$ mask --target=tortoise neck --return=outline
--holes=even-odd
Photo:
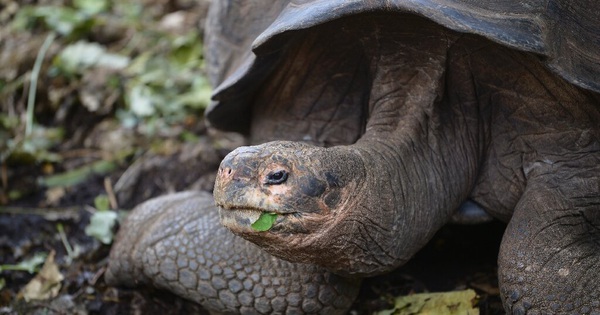
[[[450,44],[442,30],[432,26],[429,31],[421,29],[419,33],[402,32],[398,34],[399,39],[393,42],[393,47],[372,44],[372,87],[369,102],[369,118],[364,135],[354,145],[332,148],[345,154],[359,156],[366,170],[359,193],[353,195],[352,209],[347,209],[347,227],[345,232],[360,236],[351,242],[361,249],[353,251],[356,258],[342,270],[334,271],[362,275],[372,275],[388,271],[406,262],[430,239],[441,226],[448,222],[454,212],[467,197],[476,179],[477,153],[472,154],[477,146],[460,138],[460,128],[470,128],[462,124],[465,113],[441,101],[444,91],[447,52]],[[371,228],[366,231],[356,224],[356,219],[367,216],[376,228]]]

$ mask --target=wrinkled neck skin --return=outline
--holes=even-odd
[[[456,36],[431,23],[423,24],[419,18],[407,18],[404,30],[374,24],[374,31],[363,36],[361,42],[371,88],[363,87],[368,95],[363,97],[367,120],[362,136],[354,144],[333,146],[326,148],[298,143],[296,154],[297,163],[310,166],[312,176],[334,178],[318,197],[320,206],[311,210],[307,208],[288,211],[300,214],[279,219],[269,232],[253,232],[244,220],[230,215],[229,209],[244,208],[235,202],[246,197],[226,199],[228,184],[218,178],[215,188],[215,198],[218,204],[225,209],[221,211],[222,222],[234,232],[259,245],[272,254],[288,260],[318,264],[340,274],[350,276],[369,276],[389,271],[406,262],[449,220],[454,211],[467,196],[475,181],[478,155],[477,142],[464,136],[464,129],[473,128],[478,124],[475,114],[465,109],[441,102],[445,84],[446,55]],[[264,152],[282,152],[281,145],[293,147],[292,143],[275,142],[232,152],[230,159],[222,164],[220,177],[243,158],[253,150]],[[262,210],[283,213],[289,210],[277,210],[276,206],[283,204],[276,199],[278,192],[271,186],[255,191],[268,191],[265,200],[276,207]],[[289,131],[289,140],[302,140],[302,134],[293,135]],[[331,195],[336,195],[335,202],[323,202]],[[262,142],[270,137],[256,132]],[[264,162],[268,154],[262,153]]]
[[[403,34],[394,44],[394,48],[368,43],[364,45],[374,49],[371,67],[373,78],[371,93],[369,97],[369,119],[363,136],[353,145],[328,149],[332,157],[343,156],[360,158],[365,177],[357,180],[362,184],[347,203],[352,206],[341,210],[339,214],[344,219],[328,234],[343,231],[334,257],[349,257],[347,263],[336,268],[338,261],[328,267],[338,272],[361,275],[371,275],[391,270],[404,263],[426,244],[437,230],[448,221],[454,211],[466,197],[475,180],[477,159],[476,147],[467,139],[455,137],[462,132],[456,128],[467,128],[474,125],[461,121],[469,114],[439,101],[444,93],[444,77],[446,66],[446,51],[452,43],[443,35],[442,31],[432,26],[430,30],[420,29],[419,35]]]
[[[436,93],[439,89],[442,60],[437,60],[426,72],[415,73],[409,80],[410,90],[378,91],[383,92],[372,111],[371,116],[364,135],[357,143],[347,148],[347,154],[355,154],[361,157],[367,176],[362,180],[363,186],[356,195],[356,206],[348,211],[348,230],[352,229],[357,249],[367,249],[359,253],[356,249],[352,255],[358,259],[353,262],[361,266],[350,266],[350,270],[357,269],[368,274],[391,270],[407,261],[415,252],[419,250],[448,219],[464,197],[456,193],[448,195],[451,186],[455,188],[467,186],[469,178],[453,178],[452,167],[444,160],[459,162],[441,150],[447,148],[446,144],[438,145],[439,138],[444,131],[436,128],[437,114],[434,108]],[[403,108],[399,111],[395,102],[403,102]],[[392,98],[388,96],[394,93],[405,94]],[[378,70],[385,71],[385,65]],[[394,88],[406,88],[406,86],[398,86]],[[376,77],[374,84],[379,84]],[[456,165],[460,170],[463,165]]]

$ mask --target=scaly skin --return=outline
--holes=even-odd
[[[217,211],[211,194],[204,192],[185,192],[156,198],[137,206],[128,217],[117,237],[116,243],[111,252],[109,265],[105,277],[107,283],[134,286],[143,283],[169,290],[185,298],[198,303],[213,313],[238,314],[296,314],[300,313],[345,314],[357,294],[360,281],[339,277],[315,266],[287,262],[269,255],[252,244],[234,235],[219,224]]]

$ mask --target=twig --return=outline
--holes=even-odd
[[[102,266],[94,275],[88,282],[90,285],[94,286],[102,275],[106,272],[106,266]]]
[[[36,215],[41,216],[45,219],[50,221],[63,220],[79,220],[79,211],[81,207],[77,206],[60,208],[43,208],[21,207],[14,206],[10,207],[4,206],[0,206],[0,214],[28,215]]]
[[[104,187],[108,197],[110,203],[111,209],[115,210],[118,209],[118,203],[115,195],[114,192],[112,183],[109,177],[105,177],[104,180]]]
[[[36,91],[37,87],[37,83],[42,64],[46,54],[51,44],[54,40],[56,36],[55,32],[51,32],[46,38],[42,46],[39,51],[35,61],[31,76],[30,88],[29,89],[27,105],[26,125],[25,134],[26,136],[30,136],[32,131]]]
[[[56,227],[57,227],[58,232],[62,242],[67,252],[68,258],[73,259],[75,255],[73,250],[70,244],[67,239],[67,237],[64,231],[64,227],[63,227],[62,223],[57,223]]]

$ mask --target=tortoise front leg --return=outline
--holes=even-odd
[[[517,206],[503,238],[499,258],[499,278],[502,296],[507,312],[513,314],[555,314],[559,313],[600,314],[600,165],[598,157],[589,156],[576,162],[580,163],[587,159],[596,166],[584,169],[562,165],[563,173],[557,174],[551,171],[557,166],[538,164],[529,174],[536,173],[529,180],[525,191]]]
[[[111,251],[109,263],[105,277],[107,282],[112,285],[134,286],[142,284],[150,284],[156,287],[169,290],[180,296],[200,304],[214,314],[273,314],[294,314],[301,313],[324,314],[345,314],[358,292],[360,280],[343,278],[312,265],[292,263],[273,257],[247,241],[234,235],[220,225],[213,198],[210,193],[189,191],[155,198],[141,204],[135,208],[121,227],[116,241]]]

